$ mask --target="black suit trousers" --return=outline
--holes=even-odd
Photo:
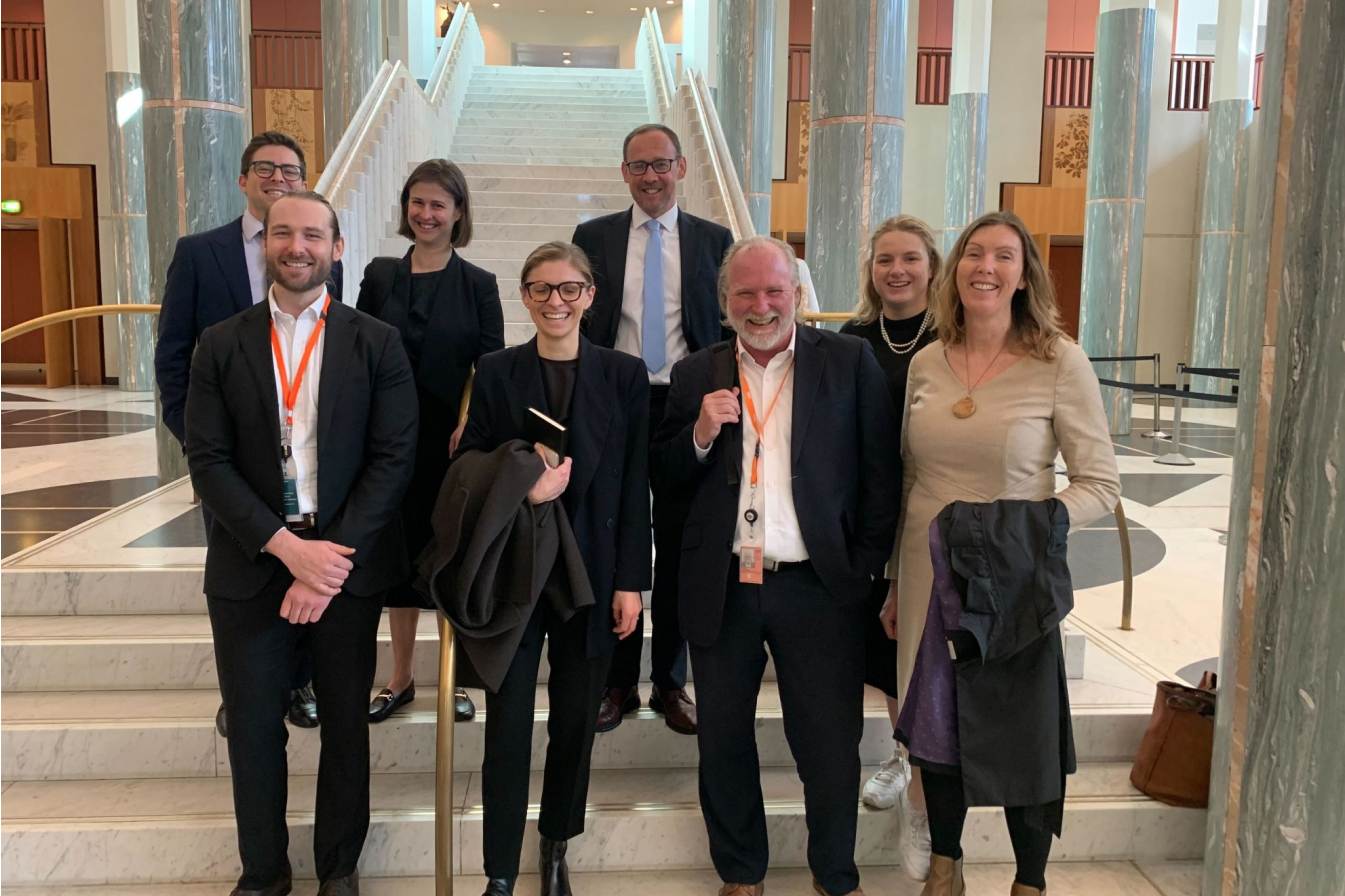
[[[249,600],[207,599],[218,673],[229,727],[228,744],[242,872],[238,887],[260,889],[273,883],[288,869],[286,711],[297,644],[305,634],[313,661],[313,683],[321,710],[321,748],[317,786],[314,840],[315,866],[320,881],[355,872],[369,824],[369,768],[368,703],[376,662],[376,631],[382,607],[381,597],[357,597],[343,592],[333,599],[317,624],[293,625],[278,614],[291,578],[282,572],[276,575],[262,592]]]
[[[594,729],[610,656],[588,657],[589,608],[577,612],[567,621],[562,621],[543,594],[533,614],[498,693],[486,692],[486,725],[482,773],[484,866],[487,877],[513,879],[518,875],[527,812],[537,678],[544,640],[548,642],[548,737],[538,829],[541,835],[553,840],[566,840],[583,832]]]
[[[681,551],[681,540],[687,511],[685,496],[660,486],[652,452],[649,466],[653,498],[652,515],[654,546],[654,575],[651,599],[652,626],[651,645],[651,682],[663,692],[685,687],[687,667],[687,645],[680,629],[678,602],[678,567]],[[607,678],[608,688],[633,688],[639,683],[644,616],[642,611],[633,635],[617,643]],[[650,385],[650,442],[664,415],[669,386]]]
[[[764,879],[768,865],[768,842],[755,731],[757,697],[769,650],[775,666],[786,737],[804,788],[808,862],[814,877],[829,894],[849,893],[860,885],[854,858],[860,778],[859,746],[863,724],[862,706],[865,654],[862,602],[840,606],[807,562],[764,574],[762,586],[739,584],[735,562],[727,589],[722,626],[718,637],[710,646],[691,645],[691,660],[697,686],[700,799],[715,868],[724,882],[754,884]]]

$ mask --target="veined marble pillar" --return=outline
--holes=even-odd
[[[249,133],[247,67],[249,51],[242,0],[139,0],[139,37],[143,104],[146,203],[151,295],[162,298],[167,268],[178,237],[221,225],[242,213],[245,201],[237,186],[240,158]],[[161,424],[157,433],[160,480],[166,482],[186,474],[186,467],[180,446]]]
[[[806,253],[822,311],[843,311],[853,309],[859,291],[861,254],[874,227],[900,210],[904,115],[907,3],[903,0],[854,0],[828,4],[814,14],[811,59],[811,121],[808,166],[808,212]]]
[[[1149,131],[1151,77],[1156,17],[1154,0],[1103,0],[1098,18],[1092,94],[1092,109],[1083,252],[1080,343],[1089,356],[1132,356],[1137,349]],[[1104,386],[1103,399],[1112,433],[1127,434],[1131,426],[1131,392]],[[1133,376],[1134,363],[1095,365],[1099,377],[1121,380]]]
[[[775,0],[726,0],[720,4],[720,40],[728,44],[720,48],[722,65],[716,102],[724,135],[744,192],[754,228],[757,234],[770,234],[770,221],[773,114],[773,61],[775,37]]]
[[[948,145],[946,157],[943,244],[945,254],[950,250],[964,228],[985,211],[985,193],[992,6],[991,0],[959,0],[953,7],[953,42],[951,60]]]
[[[107,68],[105,79],[108,105],[109,165],[106,176],[110,199],[109,208],[102,211],[110,226],[111,240],[108,255],[112,290],[103,296],[106,304],[141,304],[158,302],[159,297],[151,293],[146,204],[145,167],[142,108],[144,99],[140,73],[136,0],[106,0],[103,10]],[[123,315],[112,319],[118,340],[118,381],[121,391],[150,392],[154,386],[155,321],[150,315]]]
[[[374,79],[386,55],[382,2],[351,2],[347,0],[321,0],[321,17],[323,60],[323,123],[326,157],[330,158]]]
[[[1340,759],[1345,737],[1345,527],[1340,516],[1345,503],[1345,393],[1339,386],[1345,374],[1345,245],[1345,155],[1341,148],[1345,111],[1339,99],[1345,64],[1338,45],[1342,22],[1341,0],[1291,0],[1270,5],[1263,86],[1249,176],[1253,191],[1244,271],[1247,315],[1239,320],[1239,348],[1243,359],[1225,589],[1220,688],[1202,894],[1206,896],[1315,896],[1338,893],[1345,876],[1345,763]]]
[[[1244,284],[1240,275],[1243,261],[1250,134],[1252,121],[1255,44],[1260,9],[1258,0],[1220,0],[1205,159],[1191,362],[1198,367],[1240,367],[1233,329],[1237,314],[1234,306]],[[1230,393],[1230,380],[1193,376],[1193,388],[1197,391]]]

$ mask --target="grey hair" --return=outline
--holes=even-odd
[[[797,298],[801,295],[801,282],[798,270],[797,256],[793,248],[788,243],[767,235],[753,235],[734,242],[727,251],[720,266],[717,287],[721,312],[726,313],[729,284],[729,271],[732,263],[738,254],[751,249],[761,247],[773,248],[782,253],[786,259],[793,287]]]

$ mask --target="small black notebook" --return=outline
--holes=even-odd
[[[529,407],[524,423],[525,439],[532,443],[539,443],[555,453],[555,457],[547,460],[553,461],[552,466],[557,465],[566,455],[566,446],[567,432],[566,427],[535,408]]]

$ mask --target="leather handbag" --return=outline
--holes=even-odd
[[[1159,681],[1152,714],[1131,771],[1130,780],[1137,789],[1154,799],[1172,806],[1204,808],[1208,802],[1213,743],[1217,677],[1213,672],[1206,672],[1197,688],[1171,681]]]

